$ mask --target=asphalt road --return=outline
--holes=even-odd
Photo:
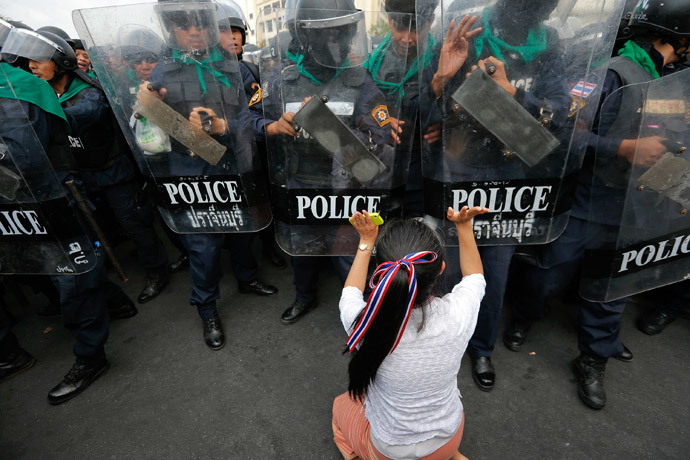
[[[23,346],[38,359],[34,368],[0,384],[0,458],[5,459],[335,459],[342,458],[332,441],[331,414],[332,399],[346,389],[347,356],[341,355],[346,338],[339,321],[337,303],[341,287],[328,263],[324,264],[319,307],[292,326],[282,326],[278,317],[294,298],[291,267],[280,272],[265,262],[260,277],[280,287],[279,295],[267,298],[239,294],[229,266],[222,282],[220,308],[227,338],[226,348],[214,353],[203,343],[201,323],[194,308],[188,305],[189,286],[188,271],[173,275],[171,285],[154,301],[140,306],[137,317],[113,322],[107,349],[112,369],[75,399],[54,408],[47,403],[46,394],[72,366],[71,338],[58,319],[37,318],[30,310],[14,310],[20,320],[14,329]],[[482,392],[472,383],[467,356],[458,378],[466,413],[465,433],[460,451],[471,459],[690,459],[690,322],[681,318],[660,335],[649,338],[634,327],[634,320],[649,304],[631,302],[624,316],[623,340],[636,356],[629,364],[610,359],[606,376],[608,403],[603,411],[593,411],[580,402],[568,364],[577,354],[574,303],[555,303],[549,318],[534,326],[521,353],[510,352],[499,342],[492,358],[497,370],[497,385],[491,393]],[[123,288],[135,299],[143,283],[143,273],[137,271],[127,244],[118,248],[132,279]],[[36,306],[42,299],[29,297]]]

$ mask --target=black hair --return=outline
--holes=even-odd
[[[368,387],[375,379],[378,368],[392,349],[405,316],[408,297],[409,272],[400,268],[393,279],[374,319],[368,329],[359,349],[353,351],[349,367],[349,379],[348,392],[352,398],[363,401]],[[433,251],[438,255],[437,259],[429,264],[414,264],[418,288],[415,306],[423,305],[429,298],[441,271],[445,258],[445,253],[441,240],[434,230],[422,222],[410,220],[394,220],[388,223],[376,243],[376,262],[379,264],[390,261],[397,261],[409,254],[425,251]],[[360,318],[358,317],[353,325],[357,324]]]

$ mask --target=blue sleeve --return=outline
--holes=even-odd
[[[610,137],[606,136],[607,131],[613,124],[617,117],[621,104],[620,98],[623,92],[615,92],[623,86],[621,80],[616,72],[608,69],[601,93],[599,104],[587,145],[588,151],[597,152],[608,157],[614,157],[617,153],[623,139]],[[614,98],[609,98],[612,94]]]
[[[376,115],[376,109],[382,106],[388,110],[386,104],[384,95],[376,85],[370,75],[367,72],[364,84],[355,108],[354,119],[356,129],[355,134],[368,145],[371,137],[371,141],[377,145],[388,144],[392,145],[392,138],[389,118],[384,124],[377,120]]]
[[[242,75],[247,102],[248,102],[252,128],[256,142],[265,142],[265,126],[273,122],[264,118],[264,114],[262,108],[263,91],[259,82],[257,82],[252,73],[243,63],[239,63]]]
[[[90,128],[102,122],[110,109],[108,102],[103,92],[94,87],[83,90],[83,99],[71,107],[63,107],[71,128],[72,135],[76,137],[81,135]]]

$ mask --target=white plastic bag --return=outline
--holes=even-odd
[[[170,136],[160,128],[143,117],[138,119],[132,116],[130,120],[130,125],[134,130],[137,143],[145,155],[155,155],[159,153],[168,152],[171,150]]]

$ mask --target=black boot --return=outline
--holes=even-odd
[[[606,395],[604,387],[604,376],[607,359],[583,354],[581,354],[571,362],[571,368],[578,381],[577,389],[579,397],[585,404],[594,409],[602,409],[606,403]]]
[[[209,319],[202,319],[204,331],[204,339],[207,346],[213,350],[220,350],[225,344],[225,339],[220,318],[217,315]]]
[[[186,253],[182,253],[176,260],[168,265],[168,273],[176,273],[181,271],[189,266],[189,258]]]
[[[11,353],[6,356],[0,357],[0,381],[18,374],[32,367],[35,362],[35,358],[22,348],[18,348],[17,350]]]
[[[249,283],[238,283],[238,289],[240,293],[249,293],[261,296],[270,296],[274,295],[278,293],[278,288],[277,288],[262,281],[257,279]]]
[[[475,358],[470,355],[472,363],[472,375],[475,382],[480,390],[488,392],[492,390],[495,382],[495,370],[490,357],[479,357]]]
[[[517,352],[520,351],[522,345],[525,343],[531,324],[524,321],[512,318],[503,335],[503,340],[504,344],[509,350]]]
[[[49,392],[48,397],[49,403],[54,405],[62,403],[76,396],[83,391],[96,379],[109,370],[110,364],[105,358],[93,364],[84,364],[77,361],[62,381]]]
[[[637,321],[637,326],[639,330],[648,335],[655,335],[661,332],[671,323],[676,319],[676,316],[669,313],[661,309],[657,309],[646,313]]]
[[[303,302],[296,300],[293,303],[289,308],[285,310],[281,316],[281,322],[286,325],[295,323],[298,319],[304,315],[309,311],[314,308],[318,305],[318,301],[315,299],[309,302]]]
[[[153,272],[148,273],[146,279],[146,283],[144,288],[137,299],[138,303],[143,304],[153,299],[158,296],[169,281],[169,277],[166,269],[165,271]]]

